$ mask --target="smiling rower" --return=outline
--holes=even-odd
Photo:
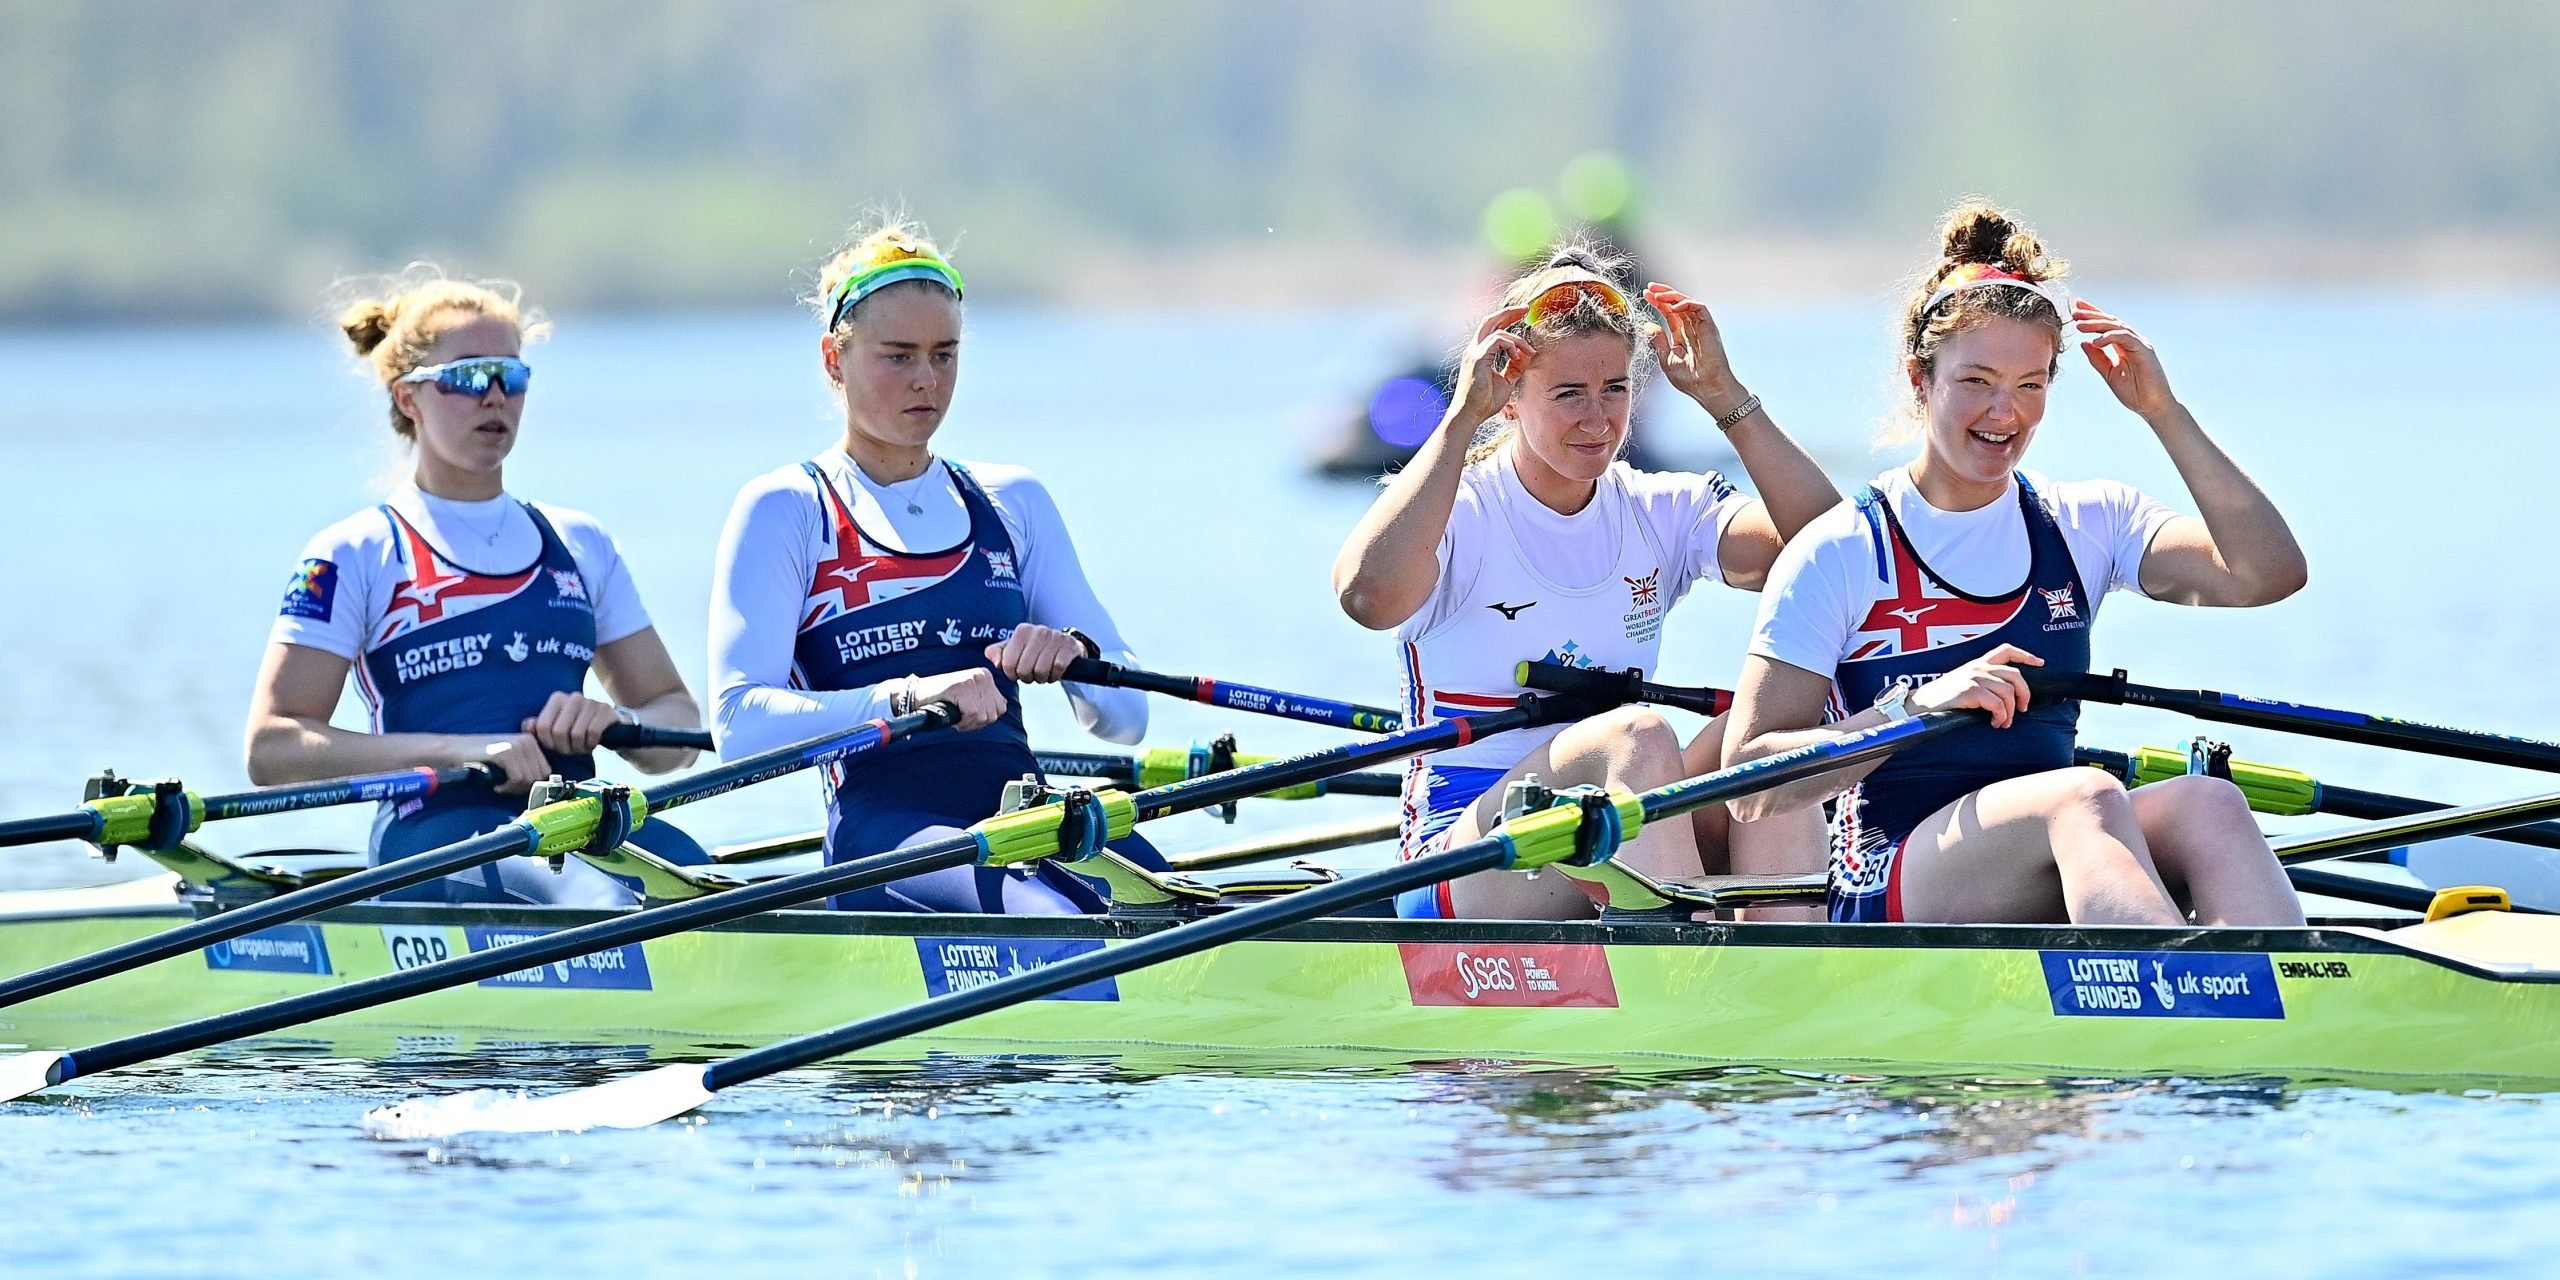
[[[1961,204],[1941,227],[1942,251],[1914,288],[1903,312],[1901,354],[1922,451],[1803,532],[1773,568],[1736,699],[1733,762],[1760,757],[1929,711],[1979,707],[1992,723],[1959,730],[1870,766],[1761,794],[1734,807],[1753,816],[1804,808],[1856,781],[1839,810],[1830,869],[1829,912],[1835,921],[2046,922],[2130,924],[2300,924],[2302,911],[2238,787],[2210,776],[2179,777],[2129,792],[2110,773],[2073,765],[2078,704],[2034,702],[2021,668],[2086,672],[2100,598],[2120,590],[2181,604],[2247,607],[2283,600],[2306,582],[2307,564],[2280,512],[2174,396],[2156,351],[2119,319],[2061,290],[2063,264],[2046,256],[2035,234],[1987,203]],[[2066,347],[2074,342],[2120,404],[2140,416],[2176,466],[2202,516],[2187,516],[2117,481],[2054,482],[2020,469]]]
[[[1787,536],[1840,498],[1818,467],[1735,378],[1705,304],[1657,283],[1642,295],[1663,323],[1638,320],[1615,264],[1585,245],[1565,244],[1511,286],[1500,309],[1483,319],[1462,357],[1454,401],[1434,435],[1391,481],[1339,553],[1333,579],[1342,608],[1359,624],[1399,636],[1409,724],[1509,707],[1522,691],[1514,672],[1522,660],[1656,670],[1663,617],[1700,581],[1756,589]],[[1558,728],[1519,731],[1418,759],[1408,770],[1402,854],[1409,858],[1472,839],[1496,826],[1507,783],[1532,772],[1553,787],[1592,783],[1639,791],[1716,767],[1724,724],[1720,716],[1685,746],[1657,712],[1629,707]],[[1819,822],[1799,815],[1754,827],[1729,825],[1719,805],[1685,820],[1650,825],[1618,856],[1657,878],[1691,878],[1704,872],[1807,873],[1821,864]],[[1620,461],[1638,385],[1652,360],[1723,429],[1766,501],[1745,496],[1716,473],[1639,472]],[[1574,918],[1597,910],[1572,879],[1487,873],[1403,895],[1401,915],[1448,918]],[[1501,425],[1479,443],[1481,425]]]
[[[514,289],[418,274],[352,306],[339,323],[349,343],[387,391],[392,429],[416,451],[412,474],[382,503],[329,527],[311,540],[288,588],[252,701],[245,747],[249,777],[260,785],[484,760],[505,774],[498,789],[440,794],[382,809],[372,841],[372,861],[385,862],[491,831],[520,815],[528,786],[553,774],[577,781],[595,776],[591,752],[615,722],[697,729],[700,713],[651,623],[613,539],[586,514],[514,498],[505,491],[503,465],[517,443],[531,375],[521,349],[548,327],[521,314]],[[636,891],[580,862],[554,872],[541,860],[519,856],[390,895],[401,900],[629,905]],[[653,817],[630,842],[671,861],[701,864],[709,859],[680,829]],[[351,668],[371,713],[371,733],[330,725]],[[642,772],[664,773],[691,762],[692,750],[655,749],[623,753]],[[614,702],[584,693],[591,666]]]

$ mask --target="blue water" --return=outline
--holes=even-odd
[[[1825,1081],[1757,1071],[1678,1079],[1502,1069],[1391,1071],[1260,1064],[1159,1076],[1132,1064],[968,1061],[806,1072],[725,1095],[696,1123],[639,1132],[400,1145],[361,1137],[359,1112],[428,1089],[593,1078],[573,1055],[365,1064],[266,1052],[124,1071],[49,1102],[0,1109],[0,1184],[16,1192],[0,1265],[53,1276],[697,1272],[716,1266],[861,1277],[1227,1272],[1254,1275],[1877,1273],[2158,1275],[2180,1267],[2275,1275],[2544,1274],[2560,1240],[2560,1131],[2544,1098],[2371,1091],[2267,1082],[2075,1084]],[[2206,686],[2539,736],[2560,735],[2560,696],[2543,674],[2545,488],[2560,463],[2560,424],[2532,370],[2560,331],[2560,297],[2284,296],[2109,298],[2157,339],[2181,394],[2288,512],[2312,557],[2313,585],[2274,609],[2216,613],[2115,598],[2098,632],[2099,660],[2159,684]],[[0,817],[62,810],[97,767],[237,787],[239,725],[273,605],[307,535],[363,503],[392,462],[377,400],[317,327],[0,335],[0,720]],[[1389,648],[1331,607],[1326,568],[1368,493],[1303,477],[1309,444],[1403,354],[1409,323],[1396,316],[1047,314],[977,310],[949,452],[1031,464],[1057,492],[1098,589],[1151,665],[1386,703],[1395,693]],[[593,511],[619,535],[663,635],[698,687],[710,546],[737,485],[834,435],[804,320],[779,313],[648,320],[566,319],[549,347],[512,475],[517,491]],[[1867,446],[1885,404],[1881,306],[1845,302],[1723,310],[1739,370],[1847,485],[1883,466]],[[2083,373],[2066,375],[2031,462],[2053,476],[2116,475],[2174,499],[2177,479],[2145,430]],[[2240,753],[2364,787],[2470,801],[2549,789],[2530,774],[2231,730]],[[1672,618],[1664,676],[1728,682],[1752,599],[1707,590]],[[699,805],[685,820],[714,843],[813,826],[815,785],[793,779]],[[1151,739],[1167,746],[1233,728],[1252,752],[1316,746],[1335,734],[1160,702]],[[1376,800],[1249,807],[1235,832],[1193,815],[1160,828],[1172,848],[1383,811]],[[360,841],[363,815],[339,811],[215,829],[217,848]],[[0,888],[131,874],[52,847],[0,859]],[[2173,744],[2192,727],[2156,713],[2094,708],[2083,723],[2093,745]],[[1686,411],[1661,426],[1673,448],[1711,458],[1712,432]],[[1078,746],[1061,701],[1031,704],[1036,740]]]

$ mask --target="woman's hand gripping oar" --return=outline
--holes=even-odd
[[[1556,807],[1508,821],[1489,836],[1445,851],[1247,907],[818,1033],[797,1037],[706,1065],[679,1064],[596,1086],[540,1098],[481,1093],[412,1101],[369,1114],[366,1127],[384,1137],[426,1137],[485,1131],[542,1131],[651,1125],[695,1109],[722,1089],[1237,941],[1252,939],[1344,908],[1393,897],[1403,891],[1490,869],[1533,870],[1556,862],[1598,863],[1649,821],[1861,763],[1988,717],[1977,710],[1930,713],[1683,781],[1638,796],[1586,787],[1559,794]]]
[[[493,832],[212,915],[190,923],[0,981],[0,1009],[316,913],[514,855],[563,853],[607,840],[612,848],[652,814],[817,765],[850,758],[897,739],[950,724],[949,708],[937,705],[906,716],[877,721],[705,770],[639,793],[611,784],[581,783],[574,797],[538,807]],[[167,796],[126,797],[159,806],[152,813],[171,811]],[[137,821],[124,809],[116,809],[117,821]]]
[[[692,929],[949,867],[1011,864],[1080,850],[1089,853],[1144,820],[1244,798],[1420,752],[1462,745],[1493,733],[1584,718],[1596,709],[1583,699],[1527,699],[1515,710],[1440,722],[1268,763],[1192,779],[1131,795],[1112,791],[1075,793],[1069,803],[1042,805],[985,819],[963,835],[616,917],[495,948],[67,1052],[36,1051],[0,1061],[0,1103],[82,1076]],[[592,808],[582,815],[590,831],[598,819]],[[575,834],[577,818],[553,825]]]

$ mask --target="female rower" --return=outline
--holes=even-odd
[[[1736,761],[1827,740],[1924,711],[1981,707],[1992,719],[1855,769],[1735,802],[1745,817],[1803,808],[1855,781],[1835,824],[1828,907],[1834,921],[2178,923],[2298,925],[2301,910],[2239,790],[2225,780],[2186,776],[2129,792],[2111,775],[2073,764],[2077,704],[2034,701],[2020,667],[2085,672],[2099,596],[2118,589],[2186,605],[2257,606],[2285,599],[2306,582],[2306,562],[2281,514],[2175,398],[2154,349],[2116,317],[2061,291],[2062,265],[2006,213],[1968,201],[1945,220],[1942,252],[1909,294],[1899,338],[1922,450],[1796,538],[1773,570],[1733,711]],[[2018,468],[2043,414],[2062,345],[2074,341],[2119,402],[2144,420],[2176,466],[2203,517],[2181,515],[2120,482],[2052,482]]]
[[[843,407],[843,435],[821,454],[750,480],[735,502],[715,561],[710,648],[717,737],[724,755],[738,756],[944,702],[957,707],[959,730],[892,743],[829,770],[826,858],[831,864],[949,835],[998,811],[1005,782],[1037,772],[1019,707],[1019,683],[1055,683],[1079,655],[1133,661],[1086,579],[1057,507],[1044,485],[1020,467],[941,460],[931,448],[956,391],[963,318],[963,278],[919,229],[893,220],[858,234],[823,265],[814,304],[822,323],[821,364]],[[1045,914],[1101,911],[1107,904],[1087,882],[1041,862],[1033,871],[959,867],[832,899],[837,909]],[[1084,729],[1118,744],[1142,737],[1148,710],[1137,691],[1071,684],[1064,688]],[[1115,846],[1162,866],[1136,837]]]
[[[496,791],[449,792],[382,808],[372,840],[372,861],[386,862],[487,832],[519,816],[528,786],[554,774],[576,781],[593,777],[592,754],[606,728],[620,721],[694,729],[700,713],[647,616],[613,539],[584,513],[518,500],[505,491],[503,464],[517,442],[530,374],[521,349],[548,327],[521,314],[513,285],[485,285],[416,272],[346,310],[339,327],[387,391],[392,429],[415,450],[414,469],[384,502],[326,528],[308,544],[275,623],[250,710],[245,757],[250,778],[265,784],[485,760],[504,772]],[[556,873],[536,858],[510,858],[391,895],[405,900],[627,905],[637,896],[617,880],[575,861]],[[680,830],[651,818],[630,842],[673,862],[708,861]],[[330,725],[351,667],[373,716],[370,733]],[[625,753],[633,767],[658,774],[690,764],[694,751],[659,749]],[[583,692],[592,665],[613,702]]]
[[[1735,378],[1705,305],[1659,283],[1643,293],[1663,324],[1639,322],[1612,263],[1583,245],[1566,245],[1515,283],[1463,352],[1453,405],[1413,461],[1393,477],[1337,557],[1333,581],[1343,609],[1364,627],[1398,633],[1409,724],[1509,707],[1520,693],[1515,664],[1534,659],[1621,669],[1655,669],[1663,615],[1701,580],[1756,590],[1787,536],[1840,498],[1821,471]],[[1715,767],[1721,748],[1721,716],[1686,746],[1655,711],[1626,707],[1558,728],[1515,732],[1420,758],[1408,769],[1403,848],[1407,858],[1477,837],[1497,825],[1507,783],[1530,773],[1557,787],[1591,782],[1640,791]],[[1619,857],[1656,878],[1696,877],[1706,867],[1757,872],[1809,871],[1820,862],[1818,820],[1804,815],[1756,827],[1733,825],[1713,808],[1691,821],[1648,826]],[[1718,474],[1641,473],[1620,462],[1634,396],[1649,358],[1722,427],[1765,499],[1746,498]],[[1403,896],[1398,911],[1416,917],[1567,918],[1591,915],[1595,905],[1570,879],[1486,873]],[[1480,425],[1499,418],[1499,429],[1479,443]]]

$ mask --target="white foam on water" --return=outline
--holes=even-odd
[[[684,1114],[710,1099],[713,1093],[703,1085],[703,1068],[697,1064],[677,1064],[580,1090],[540,1096],[509,1090],[477,1090],[439,1097],[415,1099],[366,1113],[362,1122],[367,1134],[378,1138],[412,1140],[487,1133],[574,1132],[595,1128],[643,1128]]]

